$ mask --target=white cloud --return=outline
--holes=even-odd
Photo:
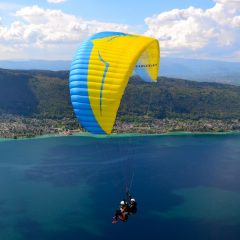
[[[0,20],[0,55],[2,59],[6,57],[6,51],[3,51],[4,47],[7,49],[12,48],[11,54],[9,53],[7,57],[18,58],[30,58],[61,59],[71,59],[72,56],[75,50],[83,39],[94,33],[102,31],[121,31],[125,32],[129,30],[127,25],[93,21],[88,21],[69,14],[64,13],[60,10],[53,10],[40,8],[40,7],[36,5],[34,6],[21,8],[20,10],[16,11],[15,15],[18,19],[18,21],[14,21],[10,26],[2,26]]]
[[[56,4],[66,2],[66,0],[46,0],[50,3],[55,3]]]
[[[160,41],[161,47],[163,54],[182,57],[211,58],[232,58],[232,60],[239,60],[234,57],[240,46],[240,0],[215,0],[215,4],[212,8],[205,10],[199,8],[191,7],[184,9],[176,9],[146,18],[144,22],[148,25],[148,29],[145,34],[151,36],[158,38]]]
[[[205,10],[200,8],[191,7],[184,9],[176,9],[146,18],[145,22],[148,28],[144,34],[150,36],[155,37],[160,40],[161,50],[162,55],[169,56],[195,58],[207,58],[227,60],[239,60],[240,38],[240,0],[216,0],[213,7]],[[101,22],[94,20],[89,21],[64,12],[60,10],[45,9],[35,5],[34,6],[22,7],[15,11],[14,20],[10,25],[4,25],[4,19],[0,18],[0,58],[4,59],[8,58],[63,59],[70,59],[82,40],[94,33],[102,31],[117,31],[128,32],[133,30],[138,32],[137,27],[133,28],[125,24],[121,24]],[[0,8],[13,8],[13,5],[0,5]]]

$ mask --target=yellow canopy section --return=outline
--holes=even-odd
[[[136,73],[146,81],[157,81],[160,55],[159,50],[159,44],[157,40],[149,37],[119,33],[112,33],[106,32],[97,34],[86,41],[77,53],[72,65],[70,73],[70,89],[73,106],[76,105],[75,112],[82,125],[89,131],[95,133],[103,133],[110,134],[112,130],[120,103],[123,94],[130,77],[134,69]],[[77,81],[83,82],[86,81],[86,86],[87,92],[83,91],[83,87],[79,91]],[[83,101],[81,98],[77,98],[77,94],[81,97],[82,91],[84,96],[88,98]],[[79,107],[84,103],[85,112]],[[87,104],[90,104],[90,109],[87,109]],[[78,81],[76,75],[80,75]],[[82,66],[83,69],[77,69]],[[81,115],[86,113],[86,116]]]

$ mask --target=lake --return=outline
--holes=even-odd
[[[92,137],[88,135],[81,136],[49,137],[32,139],[0,141],[0,240],[58,240],[79,239],[83,240],[102,239],[162,239],[166,240],[179,239],[192,239],[197,240],[214,239],[240,240],[240,134],[204,135],[195,135],[182,134],[173,135],[140,136],[128,135],[105,137]],[[125,196],[126,188],[130,188],[132,196],[136,198],[138,205],[138,210],[137,214],[130,216],[128,222],[112,224],[112,217],[120,202]]]

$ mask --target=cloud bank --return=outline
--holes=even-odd
[[[215,4],[212,8],[205,10],[199,8],[191,7],[184,9],[176,9],[146,18],[145,21],[149,29],[145,32],[145,35],[156,37],[160,42],[162,50],[164,55],[170,55],[182,57],[203,58],[208,58],[224,60],[230,59],[235,60],[239,57],[240,41],[239,43],[240,35],[240,0],[216,0]]]
[[[11,25],[7,27],[2,24],[0,18],[0,49],[1,55],[5,58],[33,58],[40,59],[38,58],[49,59],[69,59],[80,42],[87,37],[94,33],[107,30],[128,32],[128,25],[110,23],[100,22],[94,20],[88,21],[69,14],[64,13],[60,10],[56,10],[44,9],[36,5],[29,7],[25,7],[15,12],[15,17],[19,19],[18,21],[14,21]]]
[[[240,0],[215,0],[213,8],[205,9],[191,7],[184,9],[175,9],[152,16],[145,19],[147,30],[143,34],[157,38],[160,42],[162,56],[193,58],[198,58],[240,61]],[[93,20],[86,20],[59,10],[47,9],[46,10],[36,5],[20,8],[14,13],[14,21],[8,25],[4,25],[4,19],[0,18],[0,59],[70,59],[82,40],[94,33],[102,31],[117,31],[130,32],[133,28],[125,24],[110,23]],[[63,2],[63,0],[48,0],[56,3]]]

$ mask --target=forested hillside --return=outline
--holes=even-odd
[[[145,83],[136,77],[132,77],[126,90],[122,100],[118,115],[118,119],[126,121],[135,118],[141,120],[142,115],[147,117],[157,119],[170,118],[197,119],[201,118],[216,119],[240,119],[240,87],[224,84],[196,82],[184,80],[165,78],[159,78],[157,83]],[[32,71],[10,70],[0,69],[0,114],[11,114],[41,118],[53,118],[74,117],[69,97],[68,80],[68,71]]]

